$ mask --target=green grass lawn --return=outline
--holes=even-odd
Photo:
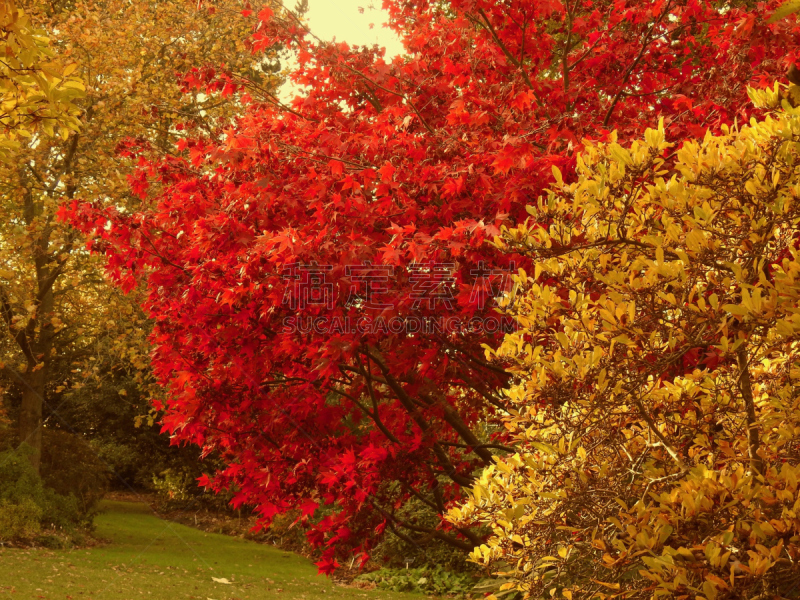
[[[308,559],[264,545],[232,537],[207,533],[158,519],[142,504],[108,501],[103,504],[104,512],[95,519],[97,536],[110,541],[107,545],[90,549],[65,551],[0,549],[0,599],[27,600],[132,600],[142,598],[153,600],[180,600],[184,599],[221,600],[322,599],[411,600],[422,596],[340,587],[316,573],[316,568]],[[212,578],[228,580],[230,584],[215,582]]]

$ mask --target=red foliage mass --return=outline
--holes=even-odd
[[[497,345],[502,333],[481,331],[394,333],[385,326],[363,333],[352,327],[361,319],[455,316],[462,322],[496,313],[487,298],[498,291],[497,276],[486,286],[479,269],[499,272],[526,265],[517,257],[498,255],[488,243],[504,224],[520,219],[550,180],[554,164],[567,174],[584,138],[601,138],[614,128],[627,140],[664,117],[670,139],[679,140],[750,116],[745,85],[767,85],[780,77],[797,52],[797,28],[793,19],[766,26],[762,17],[774,2],[748,11],[748,3],[693,0],[450,0],[384,0],[393,28],[405,41],[406,55],[388,59],[380,49],[319,42],[291,14],[266,11],[252,41],[256,51],[282,43],[298,52],[299,64],[291,80],[309,87],[286,107],[242,82],[230,83],[254,96],[237,122],[212,138],[200,136],[182,146],[180,156],[144,164],[130,186],[144,201],[137,213],[74,204],[69,212],[76,225],[95,231],[118,283],[129,289],[146,272],[149,289],[147,308],[155,321],[153,366],[169,392],[162,425],[177,440],[220,452],[230,464],[208,482],[213,489],[236,486],[235,504],[254,504],[266,522],[281,512],[300,506],[312,541],[323,549],[320,570],[330,572],[347,551],[362,558],[385,527],[416,542],[434,537],[468,548],[480,540],[473,532],[423,526],[397,512],[411,499],[440,514],[503,442],[495,423],[508,375],[484,358],[482,344]],[[303,326],[309,317],[328,318],[326,329]],[[319,504],[329,508],[321,521],[310,518]],[[361,280],[352,266],[375,265]],[[698,351],[692,360],[714,361]],[[147,191],[157,179],[158,194]]]

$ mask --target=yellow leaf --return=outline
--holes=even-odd
[[[604,582],[593,578],[590,580],[599,585],[601,585],[610,589],[615,590],[619,590],[620,588],[620,584],[616,583],[610,583]]]
[[[732,314],[739,316],[746,316],[750,312],[748,308],[742,305],[726,304],[722,306],[724,310]]]

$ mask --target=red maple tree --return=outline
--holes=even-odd
[[[96,234],[95,247],[108,252],[110,270],[125,288],[145,274],[149,288],[148,310],[155,322],[153,364],[168,393],[163,422],[176,441],[194,443],[227,459],[228,467],[201,482],[215,489],[235,488],[234,504],[254,504],[266,524],[276,515],[299,506],[311,541],[323,549],[319,569],[330,572],[347,551],[365,559],[373,541],[387,528],[415,545],[435,537],[466,550],[481,541],[477,533],[412,519],[404,508],[410,500],[440,515],[477,471],[506,449],[495,416],[506,407],[501,391],[508,382],[502,366],[485,361],[482,345],[496,346],[503,330],[488,318],[498,315],[490,298],[505,289],[502,274],[525,265],[520,259],[495,253],[488,243],[503,225],[519,219],[548,183],[555,165],[567,174],[584,138],[601,138],[613,130],[626,139],[664,117],[671,140],[679,139],[749,117],[745,86],[772,83],[796,57],[798,31],[794,20],[767,25],[763,18],[775,4],[694,0],[383,0],[393,29],[404,41],[406,54],[389,59],[381,49],[318,41],[291,12],[264,11],[252,41],[256,51],[281,44],[297,52],[298,65],[290,78],[305,89],[288,106],[230,74],[214,75],[214,89],[243,92],[246,108],[236,123],[184,145],[178,156],[144,164],[131,186],[143,201],[135,214],[101,206],[72,205],[73,222]],[[424,325],[445,316],[456,320],[442,328]]]

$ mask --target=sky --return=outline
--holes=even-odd
[[[328,41],[344,41],[352,45],[378,44],[387,48],[386,57],[387,62],[396,55],[403,53],[403,47],[396,35],[389,29],[382,26],[389,18],[381,7],[381,0],[309,0],[309,9],[306,14],[307,24],[311,31],[319,38]],[[299,91],[290,80],[283,85],[279,95],[283,101],[288,101]],[[293,62],[290,58],[288,65],[291,68]],[[359,11],[360,6],[364,8],[363,13]],[[291,6],[290,2],[286,5]],[[371,29],[370,24],[374,25]]]
[[[372,44],[376,43],[387,48],[387,59],[402,53],[402,45],[392,31],[381,26],[387,19],[386,13],[380,8],[382,0],[309,0],[308,24],[313,33],[324,40],[344,41],[354,45]],[[359,11],[359,6],[364,8],[363,15]],[[371,22],[375,26],[370,29]]]

